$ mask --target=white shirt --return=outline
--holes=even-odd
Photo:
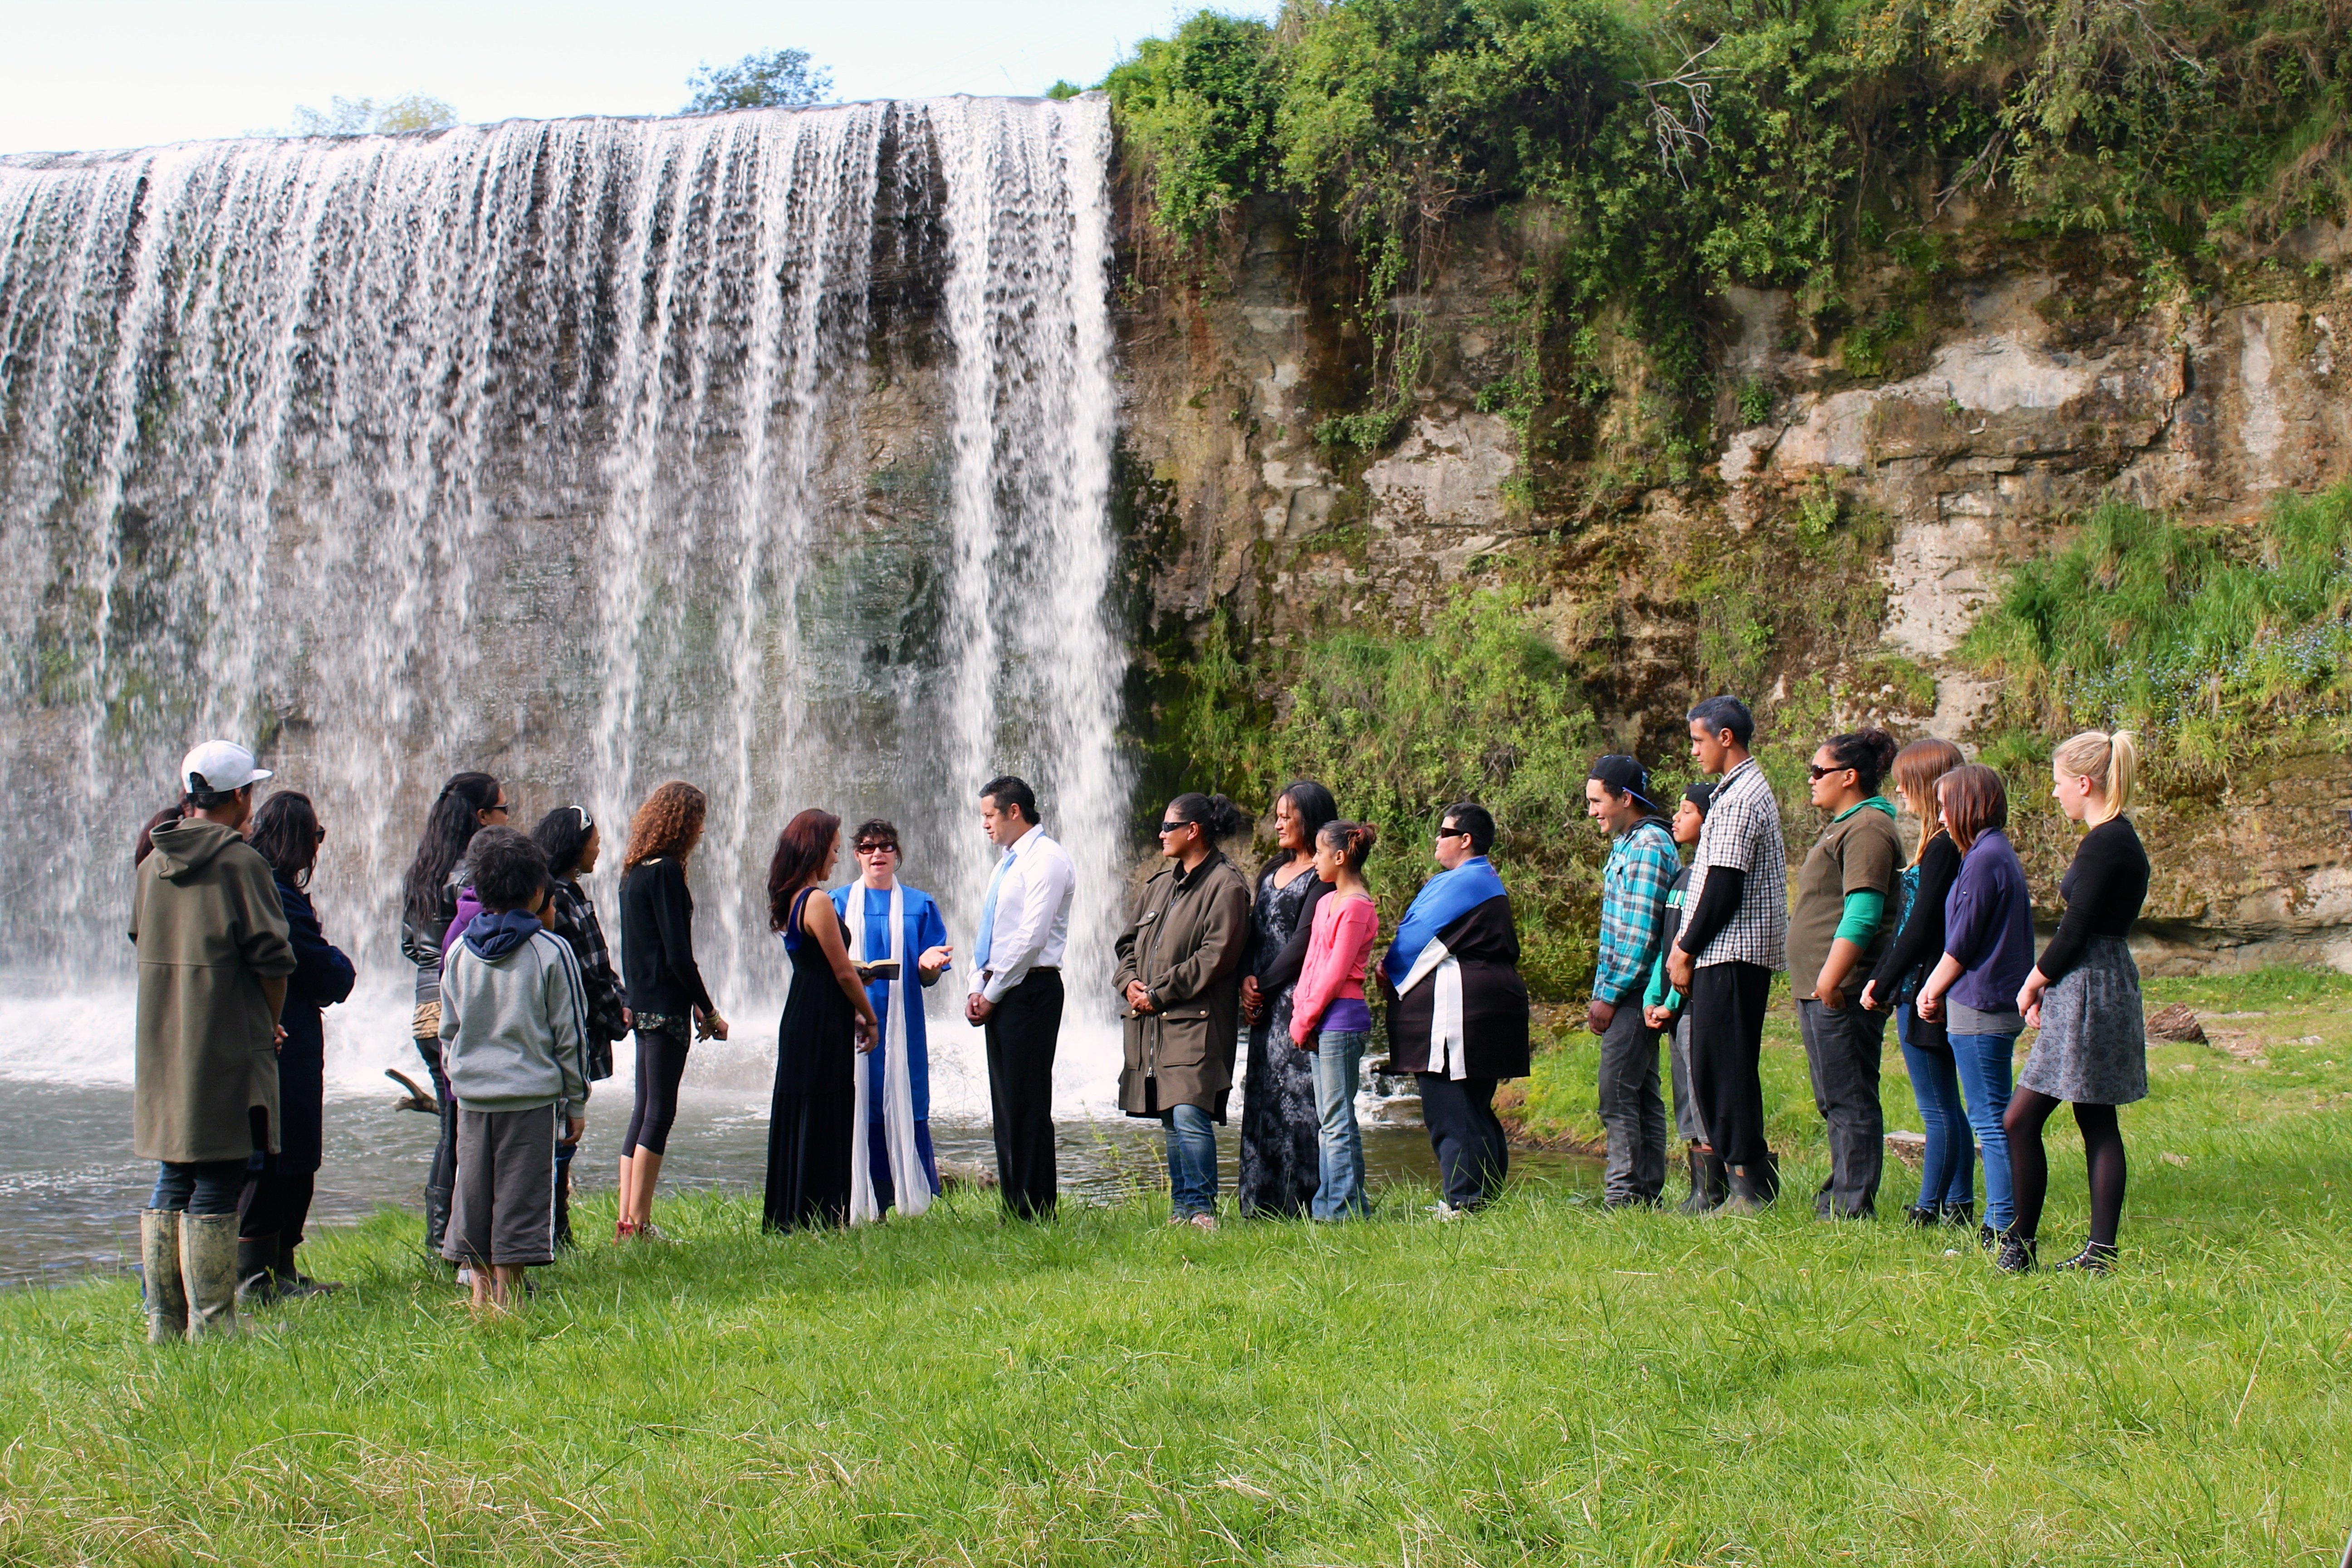
[[[1032,967],[1058,968],[1062,963],[1075,886],[1075,867],[1061,846],[1035,826],[1003,851],[1003,869],[998,882],[988,969],[973,973],[971,990],[994,1004],[1024,980]]]

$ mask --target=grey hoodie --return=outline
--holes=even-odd
[[[463,1110],[510,1112],[557,1105],[565,1117],[580,1114],[589,1095],[586,1064],[588,1008],[576,958],[564,940],[543,929],[494,958],[486,958],[467,941],[453,944],[445,960],[441,982],[441,1041],[452,1091]]]

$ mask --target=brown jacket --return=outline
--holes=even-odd
[[[263,979],[288,976],[298,967],[283,908],[268,863],[231,828],[193,818],[163,824],[152,833],[153,850],[138,871],[130,931],[139,960],[135,1059],[134,1152],[139,1158],[178,1163],[245,1159],[254,1149],[250,1108],[267,1110],[268,1150],[278,1148],[279,1093],[274,1017],[261,990]]]
[[[1240,872],[1221,851],[1214,851],[1188,875],[1171,863],[1144,884],[1134,917],[1115,944],[1118,960],[1113,982],[1126,1021],[1119,1105],[1129,1115],[1155,1117],[1179,1104],[1197,1105],[1223,1121],[1236,1051],[1242,963],[1248,944],[1249,889]],[[1125,1007],[1125,990],[1130,981],[1141,981],[1152,997],[1153,1012],[1139,1015]]]

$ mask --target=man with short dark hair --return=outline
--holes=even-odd
[[[1696,704],[1688,713],[1692,754],[1701,772],[1723,775],[1711,798],[1685,897],[1682,926],[1668,957],[1668,979],[1688,997],[1693,1087],[1717,1156],[1726,1163],[1729,1212],[1752,1215],[1777,1196],[1777,1177],[1765,1135],[1759,1077],[1760,1038],[1772,973],[1785,967],[1787,917],[1786,848],[1777,799],[1748,749],[1754,722],[1745,705],[1727,695]]]
[[[1075,888],[1075,868],[1062,847],[1043,832],[1032,787],[1015,775],[992,779],[981,791],[982,829],[1002,852],[982,902],[966,1008],[967,1020],[984,1030],[1002,1201],[1013,1215],[1025,1218],[1050,1218],[1058,1199],[1052,1116],[1052,1075],[1065,997],[1060,972]]]
[[[1658,1032],[1643,1016],[1643,994],[1665,932],[1663,922],[1668,891],[1682,867],[1670,832],[1651,798],[1647,771],[1633,755],[1609,754],[1595,760],[1585,786],[1588,815],[1611,836],[1612,847],[1603,870],[1596,969],[1586,1022],[1602,1041],[1598,1073],[1598,1108],[1607,1136],[1603,1206],[1655,1205],[1662,1197],[1666,1168],[1666,1121],[1658,1081]]]

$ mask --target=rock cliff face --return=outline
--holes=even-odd
[[[1146,647],[1173,667],[1218,610],[1255,645],[1275,652],[1336,625],[1413,626],[1461,583],[1533,579],[1549,633],[1583,668],[1604,731],[1658,756],[1675,745],[1722,588],[1689,561],[1744,546],[1760,562],[1811,503],[1874,521],[1862,576],[1822,617],[1834,630],[1775,648],[1755,667],[1759,697],[1826,671],[1832,719],[1978,741],[1990,689],[1952,657],[2010,563],[2050,548],[2078,510],[2104,497],[2128,499],[2196,522],[2243,519],[2280,490],[2309,490],[2352,476],[2352,403],[2337,388],[2352,331],[2352,293],[2318,294],[2299,274],[2280,271],[2273,297],[2154,304],[2084,257],[2030,253],[1954,233],[1946,268],[1926,284],[1907,280],[1897,340],[1865,378],[1813,337],[1789,294],[1736,289],[1724,300],[1713,361],[1724,439],[1693,461],[1644,437],[1646,374],[1637,352],[1613,354],[1610,384],[1528,441],[1480,398],[1512,370],[1515,282],[1543,240],[1541,217],[1486,216],[1460,225],[1431,288],[1401,306],[1423,325],[1430,358],[1392,443],[1368,456],[1317,443],[1318,418],[1342,407],[1363,348],[1286,214],[1259,211],[1219,258],[1186,277],[1135,237],[1121,346],[1128,508]],[[2138,815],[2158,865],[2142,955],[2167,968],[2293,961],[2352,965],[2352,773],[2331,752],[2249,767],[2207,798],[2153,801]],[[2021,845],[2050,900],[2070,840],[2037,816]],[[1766,592],[1813,597],[1834,585],[1768,571]],[[2341,247],[2336,236],[2303,237],[2306,248]]]

